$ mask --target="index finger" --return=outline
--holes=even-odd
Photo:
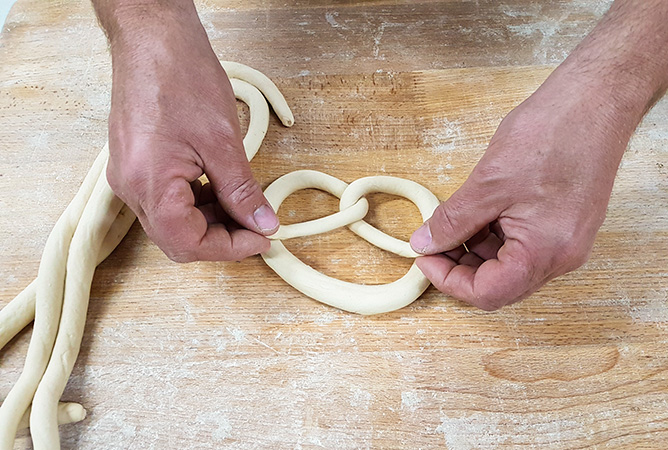
[[[424,274],[440,291],[479,308],[490,311],[518,301],[524,299],[540,287],[545,280],[535,263],[519,241],[508,239],[499,251],[496,259],[487,260],[477,267],[457,263],[452,259],[442,254],[419,257],[415,262]]]

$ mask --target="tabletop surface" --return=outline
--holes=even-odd
[[[96,271],[82,349],[62,400],[81,402],[89,412],[83,423],[60,427],[63,448],[488,448],[665,448],[668,436],[668,123],[668,99],[662,99],[644,119],[622,161],[608,211],[588,264],[554,281],[523,302],[488,314],[430,289],[412,305],[392,313],[368,317],[342,312],[311,300],[283,282],[257,256],[238,263],[196,263],[181,265],[169,261],[136,224],[121,245]],[[284,173],[301,168],[320,170],[348,182],[367,175],[394,175],[418,181],[444,200],[466,179],[504,115],[529,95],[594,26],[611,2],[603,0],[351,1],[199,1],[200,16],[219,57],[251,65],[273,78],[295,113],[295,127],[283,128],[272,114],[268,137],[251,167],[263,187]],[[105,142],[111,71],[107,45],[87,0],[17,0],[0,35],[0,304],[6,304],[35,277],[45,240]],[[301,259],[328,275],[359,283],[384,283],[400,278],[412,262],[380,251],[345,229],[290,241],[286,245]],[[395,196],[373,194],[369,221],[405,240],[420,223],[416,207]],[[283,223],[302,221],[335,212],[337,201],[327,194],[307,189],[290,197],[279,212]],[[0,399],[5,396],[20,373],[30,337],[30,326],[0,352]],[[29,435],[21,433],[17,448],[30,448]]]

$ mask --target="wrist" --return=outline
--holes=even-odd
[[[595,52],[585,49],[582,51],[576,51],[552,73],[531,98],[530,102],[539,107],[550,105],[552,110],[563,117],[574,128],[585,128],[591,138],[598,137],[600,142],[608,142],[609,145],[600,147],[602,151],[613,151],[621,157],[633,133],[648,110],[664,92],[663,81],[663,74],[657,76],[651,65],[639,70],[633,58],[628,59],[616,58],[614,65],[609,65],[603,56],[594,56]]]
[[[607,116],[610,127],[621,133],[631,135],[646,113],[665,91],[666,76],[655,62],[644,58],[634,51],[630,55],[623,51],[612,50],[607,54],[605,49],[586,48],[574,52],[558,67],[550,78],[570,88],[574,94],[579,94],[587,104],[592,113]]]
[[[132,48],[167,36],[176,32],[181,28],[201,27],[194,4],[192,0],[169,0],[165,1],[153,0],[94,0],[94,5],[101,25],[107,35],[110,45],[112,56],[127,47]]]
[[[654,90],[648,85],[622,72],[611,71],[601,74],[593,74],[570,60],[558,67],[543,84],[536,93],[543,105],[548,104],[558,105],[557,109],[567,116],[574,127],[585,127],[591,136],[600,135],[601,139],[610,139],[623,144],[620,149],[623,153],[633,133],[642,119],[652,101]]]
[[[545,83],[546,87],[553,85],[571,90],[563,93],[583,103],[582,107],[594,115],[606,119],[600,125],[627,141],[648,110],[665,92],[668,87],[668,29],[664,26],[668,16],[668,3],[664,0],[617,0],[598,25],[554,72]]]

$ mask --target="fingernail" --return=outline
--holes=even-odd
[[[413,233],[410,239],[410,243],[414,250],[419,253],[425,253],[432,241],[432,236],[428,224],[423,224],[420,228]]]
[[[272,208],[267,205],[261,205],[254,213],[254,219],[258,228],[262,231],[269,231],[274,229],[278,227],[279,223],[278,219],[275,213]]]

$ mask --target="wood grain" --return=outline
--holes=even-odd
[[[359,317],[318,304],[286,285],[257,257],[238,263],[172,264],[135,225],[123,243],[96,272],[83,348],[63,399],[84,403],[90,415],[80,424],[61,427],[64,448],[552,448],[665,448],[668,437],[668,106],[665,98],[651,111],[635,135],[620,169],[606,219],[589,262],[581,269],[553,281],[528,300],[495,313],[480,312],[431,289],[409,308],[382,316]],[[251,166],[263,187],[285,172],[300,168],[321,170],[348,181],[367,175],[388,174],[420,181],[444,200],[466,179],[504,115],[531,93],[595,23],[610,1],[309,1],[238,1],[197,3],[202,19],[219,56],[253,65],[274,78],[295,111],[296,125],[286,130],[273,116],[266,142]],[[0,37],[0,297],[3,306],[34,278],[46,237],[105,141],[110,87],[110,63],[104,38],[86,1],[18,0]],[[287,243],[296,255],[323,272],[352,282],[381,283],[401,277],[411,262],[375,249],[345,229]],[[372,195],[370,221],[398,237],[407,238],[420,223],[415,206],[389,195]],[[336,200],[317,191],[303,191],[289,198],[280,211],[283,222],[306,220],[335,211]],[[0,352],[0,398],[4,398],[19,374],[31,332],[27,329]],[[21,435],[17,448],[30,448],[28,434]]]

